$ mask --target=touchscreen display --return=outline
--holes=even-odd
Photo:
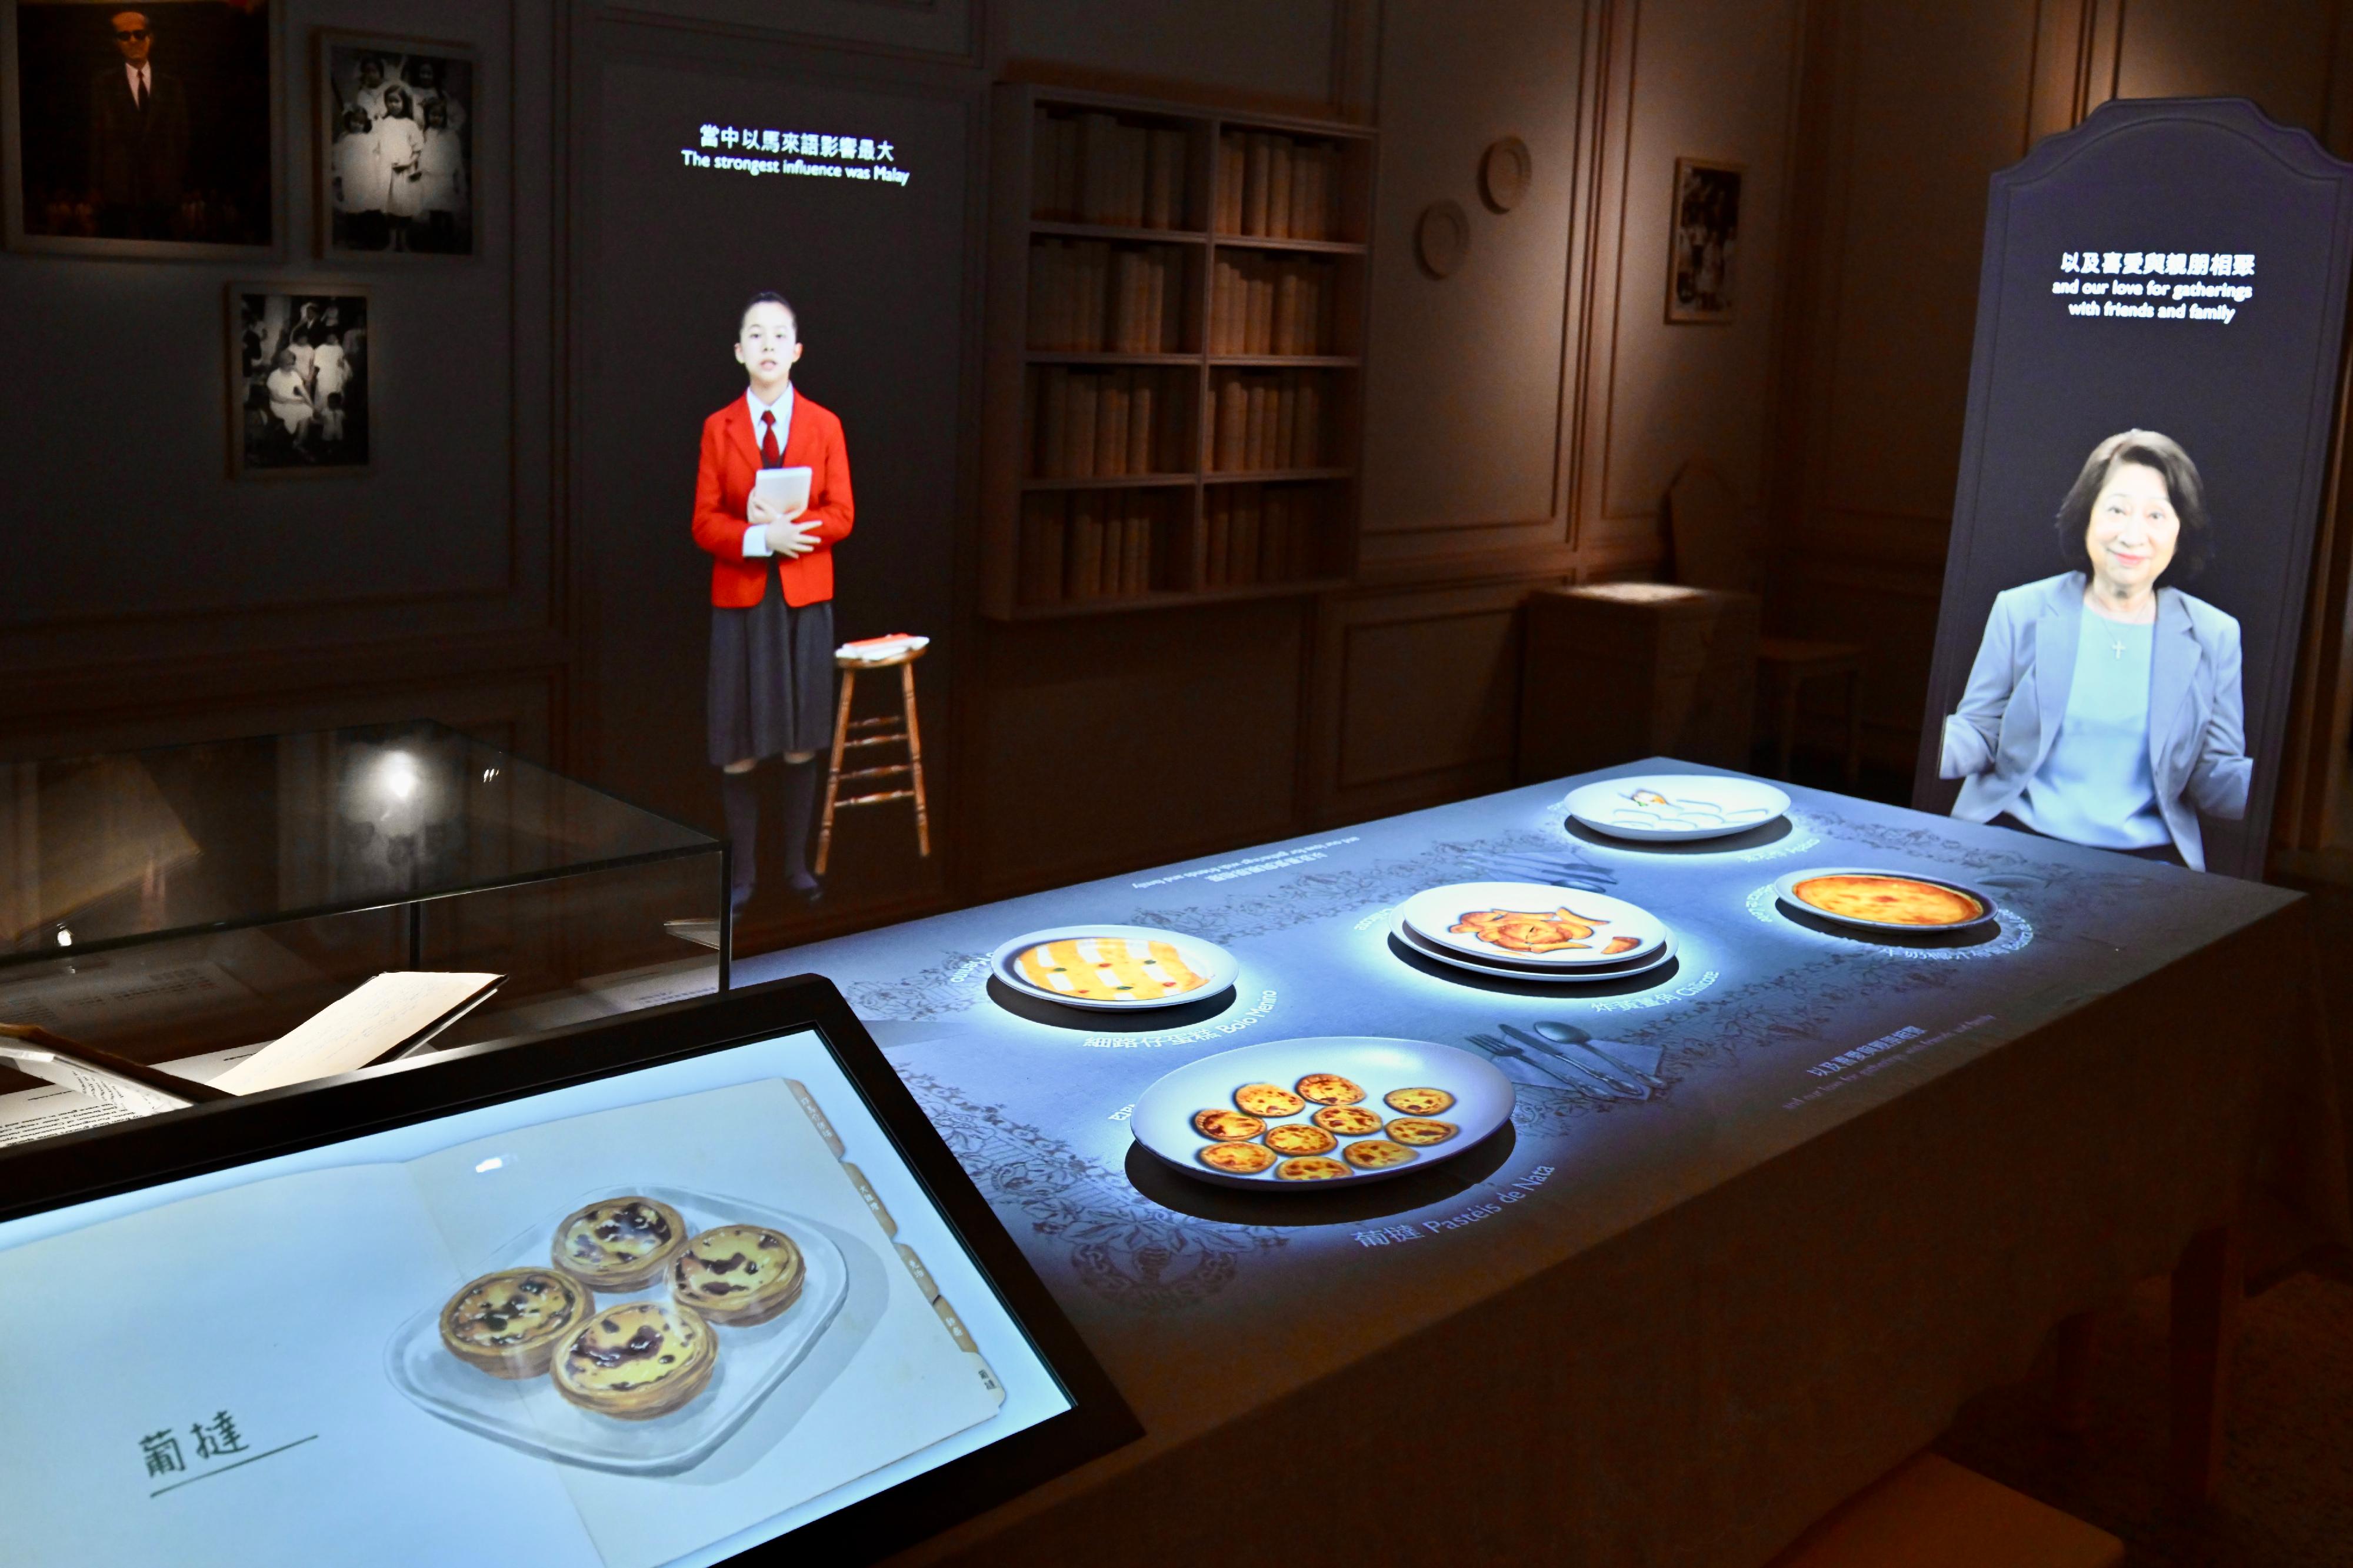
[[[807,1030],[0,1224],[0,1297],[13,1328],[0,1415],[0,1504],[9,1563],[339,1564],[499,1563],[631,1568],[712,1563],[1062,1412],[1071,1402],[815,1031]]]

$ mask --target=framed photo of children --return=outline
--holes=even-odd
[[[1681,157],[1676,161],[1672,202],[1666,319],[1668,322],[1730,322],[1734,318],[1736,295],[1736,258],[1744,166]]]
[[[111,0],[0,0],[0,186],[8,245],[21,250],[162,258],[212,258],[274,253],[277,246],[278,29],[269,0],[153,0],[119,6]]]
[[[294,285],[282,282],[229,284],[227,308],[230,476],[236,479],[361,474],[370,468],[372,364],[368,290],[360,287],[318,284]]]
[[[423,255],[469,258],[476,253],[474,191],[478,72],[474,54],[462,44],[322,32],[317,38],[316,84],[320,244],[322,256]]]

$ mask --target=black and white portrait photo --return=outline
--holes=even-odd
[[[473,169],[475,63],[459,46],[327,34],[320,37],[318,157],[323,250],[329,254],[385,253],[470,256],[474,253]]]
[[[232,285],[229,292],[230,376],[232,412],[231,466],[234,478],[352,473],[365,470],[370,459],[370,362],[368,298],[364,290],[339,287],[332,291],[295,292],[273,285]]]
[[[117,255],[200,256],[273,244],[273,23],[268,0],[163,0],[143,6],[52,0],[9,0],[11,28],[5,97],[15,121],[6,129],[6,196],[11,242],[23,247]]]
[[[1743,169],[1738,165],[1680,158],[1676,163],[1672,209],[1667,320],[1671,322],[1720,322],[1733,320],[1736,298],[1736,268]]]

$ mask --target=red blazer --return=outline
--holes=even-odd
[[[718,607],[750,607],[765,596],[766,558],[743,555],[748,500],[762,459],[745,398],[741,395],[706,419],[702,431],[692,534],[697,544],[714,558],[711,601]],[[795,388],[792,416],[783,452],[783,466],[812,468],[810,502],[801,521],[817,522],[816,548],[797,559],[775,556],[786,604],[797,607],[830,599],[833,594],[832,545],[851,533],[854,507],[842,426],[837,416]]]

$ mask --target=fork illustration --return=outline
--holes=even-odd
[[[1493,1035],[1475,1033],[1467,1037],[1468,1041],[1493,1057],[1517,1059],[1551,1078],[1565,1087],[1576,1088],[1590,1094],[1591,1090],[1586,1084],[1576,1082],[1564,1077],[1542,1060],[1519,1047]]]

